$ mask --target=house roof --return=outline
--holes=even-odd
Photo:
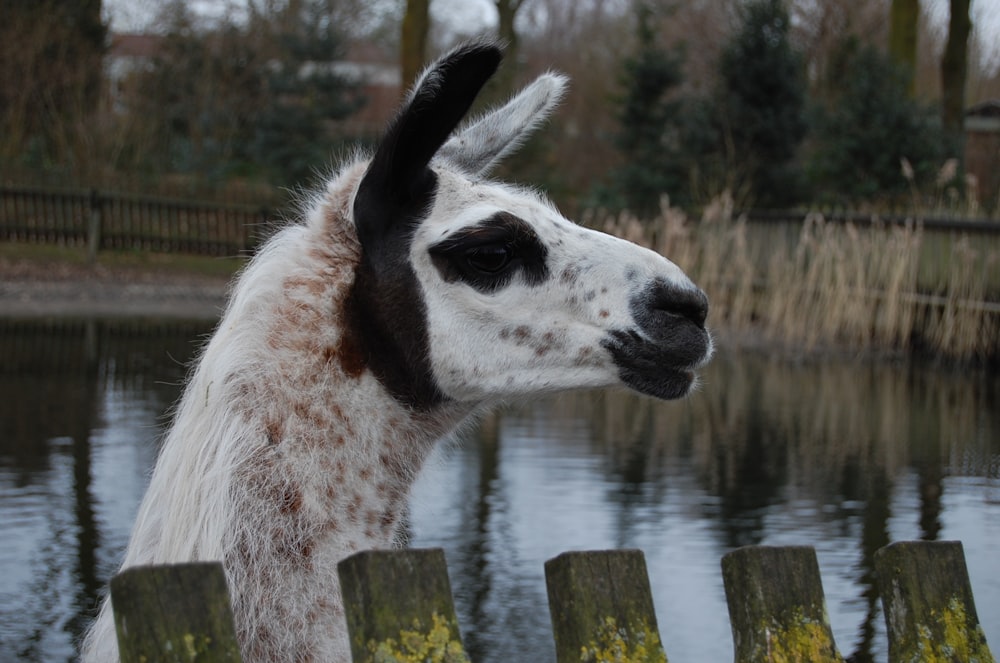
[[[152,58],[160,50],[163,40],[162,35],[149,34],[113,33],[107,55],[114,57]]]
[[[1000,99],[992,99],[973,105],[966,109],[965,113],[966,117],[996,117],[1000,118]]]

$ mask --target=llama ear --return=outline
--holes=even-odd
[[[493,109],[451,137],[438,152],[438,156],[471,175],[485,175],[504,157],[518,148],[552,112],[563,96],[568,83],[568,78],[560,74],[550,72],[542,75],[516,95],[502,107]]]
[[[362,246],[369,249],[398,218],[413,210],[414,205],[427,204],[433,191],[433,174],[428,167],[431,160],[465,115],[484,84],[495,72],[502,58],[501,48],[495,42],[483,41],[460,46],[431,65],[420,77],[399,114],[390,125],[359,186],[354,203],[355,221]]]

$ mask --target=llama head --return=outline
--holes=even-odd
[[[559,75],[545,74],[498,109],[458,129],[476,95],[501,62],[501,51],[495,44],[479,42],[458,48],[431,65],[419,80],[374,155],[356,191],[352,209],[362,251],[349,306],[352,325],[372,371],[397,399],[422,410],[447,402],[478,404],[532,393],[620,384],[659,398],[685,396],[695,381],[694,371],[712,355],[712,341],[704,326],[708,300],[675,264],[648,249],[574,224],[536,193],[488,180],[485,173],[545,119],[561,97],[566,81]]]

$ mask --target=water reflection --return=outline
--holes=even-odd
[[[646,551],[660,622],[671,661],[731,660],[732,651],[718,561],[732,547],[750,544],[809,544],[817,548],[834,628],[842,653],[854,661],[886,661],[884,623],[874,586],[873,553],[892,540],[957,538],[964,540],[981,617],[991,641],[1000,639],[1000,587],[992,560],[1000,535],[1000,507],[997,503],[1000,419],[996,376],[988,373],[960,373],[913,366],[862,366],[833,362],[791,363],[755,357],[722,357],[709,369],[702,392],[682,403],[660,403],[619,392],[577,394],[512,408],[487,421],[480,457],[473,439],[426,473],[417,491],[414,544],[446,547],[462,618],[474,660],[552,659],[542,562],[564,550],[578,548],[640,547]],[[460,518],[448,510],[464,504]]]
[[[681,403],[661,403],[615,391],[567,395],[511,407],[492,417],[429,464],[416,488],[410,521],[412,545],[445,547],[466,643],[474,661],[554,660],[542,564],[563,550],[635,547],[645,550],[661,628],[671,661],[724,661],[733,658],[718,559],[731,548],[752,543],[813,545],[817,549],[834,631],[843,654],[855,661],[885,661],[886,644],[879,602],[873,592],[872,554],[892,539],[963,539],[981,619],[994,648],[1000,643],[1000,579],[993,560],[1000,533],[1000,386],[994,374],[891,365],[869,366],[831,362],[795,363],[723,354],[707,371],[701,392]],[[57,324],[26,321],[0,324],[0,638],[0,660],[55,661],[72,659],[73,643],[120,557],[156,451],[159,432],[198,339],[210,330],[204,324],[83,321]]]
[[[159,418],[178,393],[177,387],[194,346],[192,340],[207,331],[204,324],[172,323],[168,325],[85,320],[54,323],[46,321],[6,321],[0,325],[0,516],[3,531],[0,560],[0,660],[54,661],[71,659],[74,642],[90,618],[89,613],[117,562],[153,456]]]

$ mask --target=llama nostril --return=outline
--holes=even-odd
[[[680,288],[659,282],[653,290],[653,300],[650,305],[653,309],[690,320],[700,327],[704,326],[707,316],[709,306],[707,296],[698,288]]]
[[[707,317],[709,307],[707,296],[700,290],[685,291],[685,297],[675,305],[677,313],[695,322],[698,326],[703,327]]]

